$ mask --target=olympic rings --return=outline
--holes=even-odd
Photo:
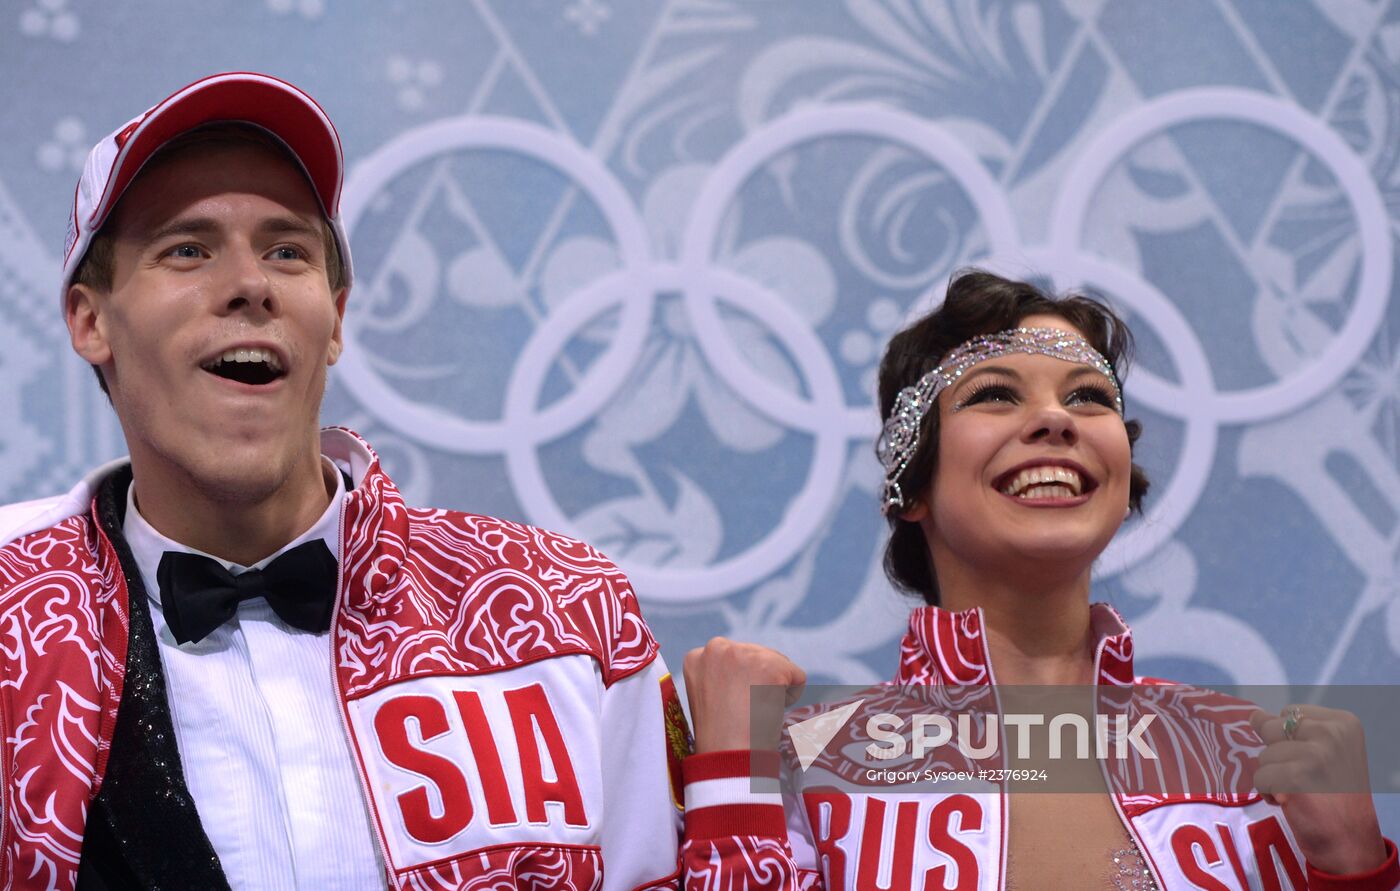
[[[568,532],[575,523],[549,490],[538,450],[592,421],[626,384],[642,357],[660,293],[680,292],[691,332],[709,369],[756,412],[812,439],[806,478],[775,526],[739,553],[705,566],[678,568],[620,560],[646,597],[680,603],[725,596],[763,581],[791,560],[829,523],[839,500],[853,447],[865,450],[880,426],[872,405],[849,402],[830,350],[780,294],[721,264],[717,255],[721,229],[744,185],[758,172],[802,144],[853,136],[887,142],[941,169],[960,187],[977,215],[992,267],[1024,262],[1053,276],[1059,288],[1090,284],[1129,306],[1170,351],[1176,383],[1140,367],[1128,380],[1128,398],[1185,423],[1183,446],[1165,491],[1154,499],[1145,522],[1131,526],[1114,541],[1100,574],[1112,574],[1140,561],[1172,537],[1200,498],[1212,467],[1220,425],[1258,421],[1293,411],[1335,384],[1359,358],[1379,326],[1390,290],[1392,251],[1384,205],[1363,163],[1324,122],[1274,96],[1245,90],[1213,88],[1178,91],[1153,100],[1111,124],[1085,148],[1064,177],[1044,245],[1024,245],[1007,191],[956,137],[932,121],[890,107],[829,105],[793,112],[758,126],[711,167],[691,205],[675,263],[658,259],[635,201],[609,169],[586,148],[547,128],[521,121],[477,115],[444,120],[406,133],[356,165],[345,190],[344,223],[351,232],[370,210],[372,199],[408,170],[462,151],[505,151],[554,167],[600,211],[616,243],[619,266],[558,302],[529,335],[508,375],[500,418],[474,421],[407,397],[374,368],[350,324],[340,377],[366,411],[409,441],[451,453],[502,456],[515,495],[531,520]],[[1311,363],[1266,386],[1221,393],[1202,344],[1177,307],[1138,273],[1085,251],[1079,243],[1099,183],[1142,140],[1175,126],[1202,120],[1245,121],[1290,137],[1332,172],[1356,214],[1362,250],[1357,296],[1343,328]],[[795,391],[755,370],[729,335],[720,309],[727,304],[762,326],[791,358],[803,382]],[[561,398],[542,403],[548,374],[581,330],[611,312],[617,320],[611,340]]]

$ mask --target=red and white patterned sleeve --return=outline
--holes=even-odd
[[[820,889],[816,871],[800,867],[789,843],[789,825],[779,787],[779,754],[741,750],[692,755],[684,760],[685,831],[681,854],[683,888],[710,891],[758,891],[762,889]],[[792,828],[800,830],[800,824],[794,820]]]
[[[602,711],[604,809],[602,853],[608,888],[654,891],[680,888],[686,891],[754,891],[815,888],[809,877],[803,881],[788,843],[783,804],[777,792],[753,792],[749,751],[689,756],[692,741],[675,687],[659,655],[649,666],[613,683],[605,690]],[[762,773],[776,784],[778,760],[775,752],[755,760]]]
[[[692,741],[676,687],[642,618],[628,580],[609,565],[615,608],[612,658],[605,667],[601,722],[604,800],[602,855],[607,878],[605,887],[645,891],[680,888],[689,891],[760,891],[805,888],[789,847],[782,800],[777,791],[778,753],[758,760],[765,775],[771,777],[774,792],[752,792],[749,752],[691,755]]]

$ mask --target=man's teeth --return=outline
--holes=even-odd
[[[209,365],[217,365],[221,363],[252,363],[265,364],[275,372],[280,372],[282,368],[280,361],[275,353],[270,350],[261,348],[239,348],[227,350]]]
[[[1081,494],[1083,487],[1080,475],[1070,468],[1055,466],[1032,467],[1022,471],[1005,484],[1000,490],[1005,494],[1024,499],[1031,499],[1061,497],[1072,497]]]

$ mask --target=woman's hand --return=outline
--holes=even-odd
[[[762,685],[785,688],[786,703],[795,702],[807,680],[804,671],[779,652],[756,644],[737,642],[716,636],[703,647],[691,650],[684,659],[683,671],[695,736],[696,754],[719,751],[750,749],[776,750],[781,729],[781,712],[776,709],[772,726],[750,728],[750,687]]]
[[[1251,723],[1265,744],[1255,776],[1255,787],[1282,810],[1304,857],[1314,869],[1337,875],[1364,872],[1381,866],[1387,853],[1369,788],[1365,742],[1360,720],[1350,712],[1310,705],[1287,708],[1281,717],[1260,710],[1251,716]],[[1287,722],[1291,711],[1295,720],[1291,729]]]

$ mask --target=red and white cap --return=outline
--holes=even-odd
[[[338,243],[346,284],[350,284],[352,267],[349,244],[340,220],[339,203],[343,179],[343,158],[338,134],[326,113],[310,96],[287,82],[268,75],[249,72],[228,72],[207,77],[184,87],[103,139],[91,150],[77,187],[64,251],[62,300],[95,232],[100,229],[123,194],[149,159],[171,139],[199,126],[215,122],[244,122],[260,127],[282,142],[303,168]]]

